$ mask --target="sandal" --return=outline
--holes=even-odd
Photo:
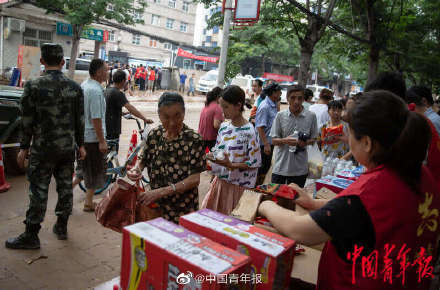
[[[93,205],[90,205],[84,204],[83,211],[86,212],[94,212],[97,205],[94,201],[92,204]]]

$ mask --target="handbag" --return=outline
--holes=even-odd
[[[145,205],[138,201],[138,197],[141,191],[144,191],[138,185],[132,184],[122,179],[117,179],[117,180],[96,207],[95,214],[97,221],[105,227],[121,233],[123,228],[136,222],[146,221],[157,217],[161,216],[158,206],[154,208],[150,205]]]

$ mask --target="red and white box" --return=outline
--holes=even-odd
[[[251,289],[251,280],[250,269],[251,259],[247,256],[210,240],[162,218],[158,218],[150,221],[138,223],[124,228],[123,233],[121,272],[120,284],[123,290],[131,289],[144,290],[157,289],[227,289],[233,284],[244,286],[240,288]]]
[[[316,180],[315,185],[316,185],[315,194],[314,198],[316,198],[316,192],[317,192],[323,187],[325,187],[329,189],[335,193],[338,193],[342,191],[352,184],[355,181],[349,179],[334,177],[336,176],[326,176],[326,177]]]
[[[204,209],[181,217],[179,223],[190,230],[203,235],[221,244],[251,257],[252,261],[251,270],[251,275],[256,275],[261,278],[261,283],[256,283],[256,289],[288,289],[293,263],[295,242],[292,240],[277,234],[273,233],[226,215],[208,209]]]

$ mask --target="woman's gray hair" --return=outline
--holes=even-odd
[[[177,103],[182,105],[183,110],[185,111],[185,105],[183,97],[180,94],[172,92],[164,92],[159,99],[158,104],[158,111],[161,107],[165,106],[169,106]]]

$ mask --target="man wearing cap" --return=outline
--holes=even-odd
[[[75,154],[75,143],[79,148],[81,160],[85,157],[85,150],[83,146],[84,132],[83,93],[80,86],[75,82],[67,78],[61,71],[65,62],[62,47],[58,44],[44,44],[41,48],[41,57],[40,61],[45,67],[45,73],[37,79],[26,82],[21,102],[21,127],[22,135],[18,160],[19,165],[23,167],[30,150],[30,158],[27,176],[30,183],[29,194],[30,202],[25,221],[26,231],[17,237],[8,239],[5,244],[6,248],[17,249],[40,249],[40,242],[38,236],[40,224],[44,219],[47,205],[49,184],[53,175],[57,183],[58,200],[55,210],[57,221],[53,228],[54,232],[60,240],[67,239],[67,222],[72,210],[72,179]]]

